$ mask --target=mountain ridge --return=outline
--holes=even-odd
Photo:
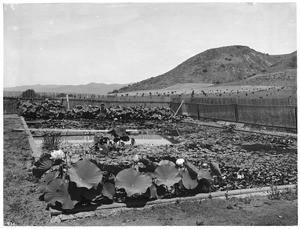
[[[98,83],[92,82],[87,84],[73,85],[43,85],[39,84],[31,85],[18,86],[14,87],[8,87],[4,88],[4,91],[24,91],[28,89],[32,89],[36,91],[37,92],[46,92],[67,93],[81,93],[86,94],[84,93],[93,94],[106,94],[111,91],[119,89],[128,84],[112,84]]]
[[[207,50],[191,57],[166,73],[120,88],[117,92],[122,93],[131,91],[161,89],[180,83],[206,83],[219,84],[244,80],[254,75],[262,73],[276,71],[284,69],[293,69],[297,67],[297,51],[288,54],[276,55],[271,55],[262,53],[248,47],[246,46],[236,45],[234,46],[226,46]]]

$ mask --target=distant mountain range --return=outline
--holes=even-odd
[[[297,69],[297,53],[296,51],[290,54],[278,55],[271,55],[258,52],[246,46],[235,45],[211,49],[205,51],[190,58],[168,72],[164,74],[154,77],[123,87],[117,91],[120,93],[142,90],[149,90],[162,89],[176,84],[197,83],[205,83],[220,84],[232,82],[232,83],[247,79],[256,75],[287,70],[293,69]]]
[[[103,95],[114,90],[117,90],[127,85],[128,84],[114,84],[94,83],[88,83],[90,84],[82,85],[39,85],[41,84],[33,85],[27,85],[23,86],[11,87],[4,88],[4,91],[24,91],[28,89],[32,89],[36,91],[37,92],[47,92],[68,93],[81,93],[98,94]]]

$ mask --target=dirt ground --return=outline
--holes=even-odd
[[[31,152],[26,133],[13,131],[13,129],[19,128],[23,128],[20,119],[16,116],[4,115],[4,157],[3,190],[4,194],[3,203],[3,207],[4,225],[28,226],[26,225],[77,226],[152,226],[167,225],[178,226],[183,225],[187,226],[206,225],[298,225],[297,196],[283,195],[279,199],[271,200],[266,197],[232,198],[225,200],[217,199],[187,202],[186,201],[172,204],[163,205],[159,205],[137,209],[128,209],[120,211],[112,210],[104,212],[96,212],[96,216],[79,220],[68,221],[59,223],[50,223],[50,216],[46,208],[45,202],[39,200],[39,194],[37,191],[37,184],[35,180],[28,169],[32,161]]]
[[[94,217],[52,224],[47,224],[53,226],[168,226],[198,226],[202,225],[207,226],[220,226],[224,225],[247,226],[256,225],[254,226],[283,225],[298,225],[297,208],[297,200],[288,200],[284,198],[277,200],[271,200],[266,197],[259,196],[253,197],[223,199],[208,199],[200,201],[187,201],[170,204],[158,205],[139,209],[115,210],[108,210],[104,212],[100,212]]]
[[[45,203],[39,201],[39,195],[37,191],[37,184],[28,169],[31,163],[31,156],[32,152],[30,148],[27,136],[25,132],[17,132],[12,130],[18,128],[23,128],[20,118],[15,115],[4,115],[4,123],[3,127],[4,131],[4,143],[3,141],[4,150],[3,163],[4,161],[3,182],[3,192],[4,196],[3,201],[3,207],[4,225],[43,225],[48,222],[50,219],[48,212],[44,210],[46,209]]]

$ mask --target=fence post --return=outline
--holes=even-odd
[[[235,118],[236,122],[239,122],[238,111],[238,104],[233,104],[235,112]]]
[[[294,112],[295,110],[295,117],[296,127],[297,129],[297,108],[296,106]]]
[[[68,111],[70,109],[69,102],[69,98],[67,93],[66,95],[67,107]]]
[[[198,121],[200,119],[199,106],[199,104],[197,104],[197,111]]]

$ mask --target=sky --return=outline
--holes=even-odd
[[[208,49],[231,45],[244,45],[263,53],[274,54],[286,54],[296,51],[297,46],[296,15],[296,3],[182,3],[99,3],[93,4],[73,3],[66,3],[4,4],[3,14],[4,60],[4,75],[3,86],[8,87],[24,85],[43,84],[78,85],[92,82],[109,84],[116,83],[132,83],[163,74],[189,58]]]

